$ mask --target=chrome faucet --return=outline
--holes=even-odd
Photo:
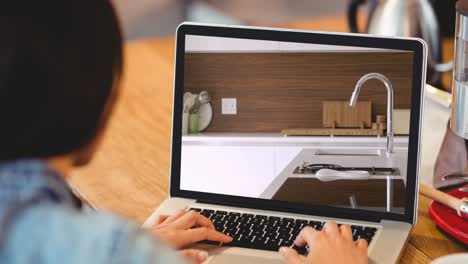
[[[377,73],[368,73],[359,79],[352,94],[350,101],[350,107],[354,107],[357,101],[361,87],[367,81],[372,79],[376,79],[384,83],[387,90],[387,154],[393,153],[394,136],[393,131],[393,119],[394,99],[393,88],[391,83],[389,79],[385,76],[381,74]]]

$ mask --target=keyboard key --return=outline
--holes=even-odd
[[[292,229],[291,228],[290,233],[295,237],[299,234],[300,230],[296,228]]]
[[[318,230],[318,231],[322,230],[323,226],[324,226],[324,222],[312,221],[310,221],[309,224],[310,225],[314,227],[314,229]]]
[[[212,212],[206,211],[207,210],[203,210],[199,213],[202,215],[208,218],[212,215]]]
[[[226,228],[225,232],[232,234],[234,234],[238,232],[240,230],[236,227],[228,227],[230,228]]]
[[[282,240],[282,243],[281,241],[280,246],[284,246],[288,247],[292,246],[294,241],[290,240]]]
[[[238,217],[239,219],[239,216],[233,215],[228,214],[228,216],[227,214],[223,220],[230,222],[234,222],[237,221]]]
[[[278,226],[270,226],[272,225],[268,226],[265,230],[267,232],[276,232],[274,233],[279,232],[277,231],[281,228]]]
[[[261,224],[264,220],[263,219],[255,218],[251,218],[253,219],[249,222],[256,225],[257,225]]]
[[[312,226],[319,224],[321,224],[321,222],[319,221],[309,221],[309,225]]]
[[[292,239],[293,235],[289,233],[285,232],[283,232],[277,237],[284,240],[288,240]]]
[[[362,230],[362,233],[375,234],[377,230],[376,228],[366,227]]]
[[[279,247],[280,241],[280,239],[273,238],[269,240],[268,243]]]
[[[248,229],[250,230],[252,226],[252,224],[250,224],[242,222],[239,221],[239,223],[238,228],[243,229]]]
[[[265,245],[264,249],[267,250],[274,251],[278,251],[280,247],[278,244],[279,241],[277,241],[274,239],[270,239]]]
[[[262,230],[254,229],[252,229],[252,235],[254,235],[258,237],[259,236],[263,236],[266,232]]]
[[[256,237],[254,241],[254,244],[259,245],[257,246],[264,247],[262,246],[266,245],[268,238],[266,236],[262,236],[260,237]]]
[[[219,221],[224,220],[222,219],[226,216],[224,215],[214,214],[209,218],[213,221]]]
[[[242,235],[243,234],[241,234],[236,231],[232,231],[235,233],[229,233],[229,234],[233,239],[233,241],[238,241]]]
[[[254,237],[249,235],[242,235],[239,240],[239,241],[244,242],[252,243],[252,242],[254,239]]]
[[[237,221],[243,223],[248,223],[250,222],[252,218],[250,218],[242,216],[238,218],[237,217]]]

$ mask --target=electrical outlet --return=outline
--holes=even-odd
[[[222,114],[225,115],[236,115],[237,113],[237,99],[235,98],[222,98]]]

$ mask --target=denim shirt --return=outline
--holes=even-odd
[[[83,210],[63,179],[44,162],[37,160],[21,160],[13,162],[0,163],[0,263],[149,263],[184,263],[174,251],[161,244],[148,232],[110,213],[94,212]]]

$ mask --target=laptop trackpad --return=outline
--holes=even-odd
[[[215,256],[213,256],[212,260],[206,263],[213,264],[240,264],[238,263],[246,264],[250,263],[261,264],[277,264],[284,263],[279,259],[265,258],[253,256],[238,255],[236,254],[223,253]]]

